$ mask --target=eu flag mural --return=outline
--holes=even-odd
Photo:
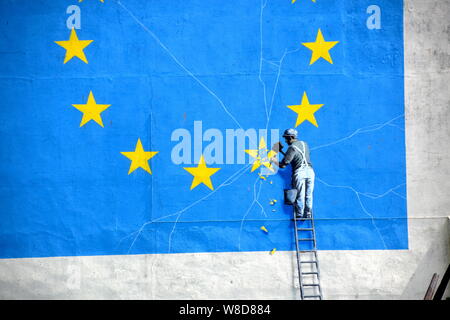
[[[298,130],[298,140],[307,142],[315,175],[313,206],[318,250],[387,250],[408,248],[404,108],[403,33],[403,4],[401,0],[354,1],[340,0],[152,1],[122,0],[0,1],[0,99],[1,103],[0,124],[0,258],[164,253],[264,251],[273,254],[277,251],[294,250],[293,208],[283,204],[283,189],[291,188],[291,168],[277,169],[270,158],[282,159],[283,155],[272,147],[289,127]]]

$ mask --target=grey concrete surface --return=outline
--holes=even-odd
[[[450,229],[449,225],[450,205],[450,90],[450,0],[433,1],[427,0],[405,0],[405,100],[409,244],[409,250],[371,251],[320,251],[319,256],[321,264],[323,291],[326,299],[422,299],[433,273],[443,274],[450,261]],[[0,259],[0,299],[298,299],[295,269],[295,254],[291,252],[278,252],[272,256],[264,252],[252,253],[146,255],[126,256],[71,257],[36,259]]]

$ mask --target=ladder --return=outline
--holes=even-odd
[[[312,299],[319,300],[323,299],[320,283],[320,274],[319,263],[317,255],[316,237],[315,233],[313,212],[311,214],[311,218],[296,218],[294,212],[294,221],[297,263],[299,286],[301,300]]]

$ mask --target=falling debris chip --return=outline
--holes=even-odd
[[[276,252],[276,248],[273,248],[271,252],[269,253],[272,255]]]
[[[261,226],[261,228],[260,229],[266,233],[268,233],[268,231],[265,226]]]

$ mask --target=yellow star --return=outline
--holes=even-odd
[[[330,55],[329,50],[335,46],[340,41],[325,41],[321,31],[319,28],[318,33],[315,42],[303,43],[301,44],[303,45],[311,50],[312,50],[312,57],[311,55],[310,66],[320,58],[322,58],[329,62],[329,63],[333,64],[333,62]]]
[[[132,161],[129,170],[128,175],[134,171],[139,168],[141,168],[148,172],[148,173],[152,174],[152,172],[148,163],[148,159],[149,160],[159,152],[149,151],[144,151],[140,138],[139,138],[136,145],[135,151],[127,152],[122,152],[120,153]]]
[[[214,190],[210,177],[215,173],[221,169],[219,168],[208,168],[206,165],[203,155],[200,158],[199,163],[197,167],[186,167],[182,168],[184,169],[194,176],[190,189],[191,190],[197,186],[201,183],[205,184],[206,186],[212,190]]]
[[[276,152],[272,150],[268,151],[266,143],[263,137],[261,137],[258,149],[254,150],[245,150],[245,152],[249,154],[251,156],[256,159],[253,163],[253,165],[251,171],[252,172],[254,171],[262,165],[263,165],[272,171],[274,171],[274,170],[270,162],[270,160],[275,154],[276,156]]]
[[[110,106],[105,104],[97,104],[93,94],[91,90],[88,97],[88,100],[86,104],[73,104],[72,106],[83,113],[83,116],[81,121],[80,126],[81,127],[91,120],[93,120],[97,123],[102,127],[104,127],[101,116],[100,114]]]
[[[75,56],[82,60],[83,62],[88,63],[85,55],[83,49],[87,47],[94,40],[79,40],[77,36],[76,32],[74,28],[72,28],[69,40],[65,41],[56,41],[54,42],[65,49],[66,49],[66,53],[64,61],[64,64],[70,60]]]
[[[323,104],[318,104],[314,105],[310,104],[306,92],[304,92],[302,99],[301,105],[296,105],[286,106],[290,109],[297,113],[298,115],[295,126],[296,127],[306,120],[307,120],[313,124],[314,126],[318,127],[317,121],[316,120],[313,114],[323,106]]]

